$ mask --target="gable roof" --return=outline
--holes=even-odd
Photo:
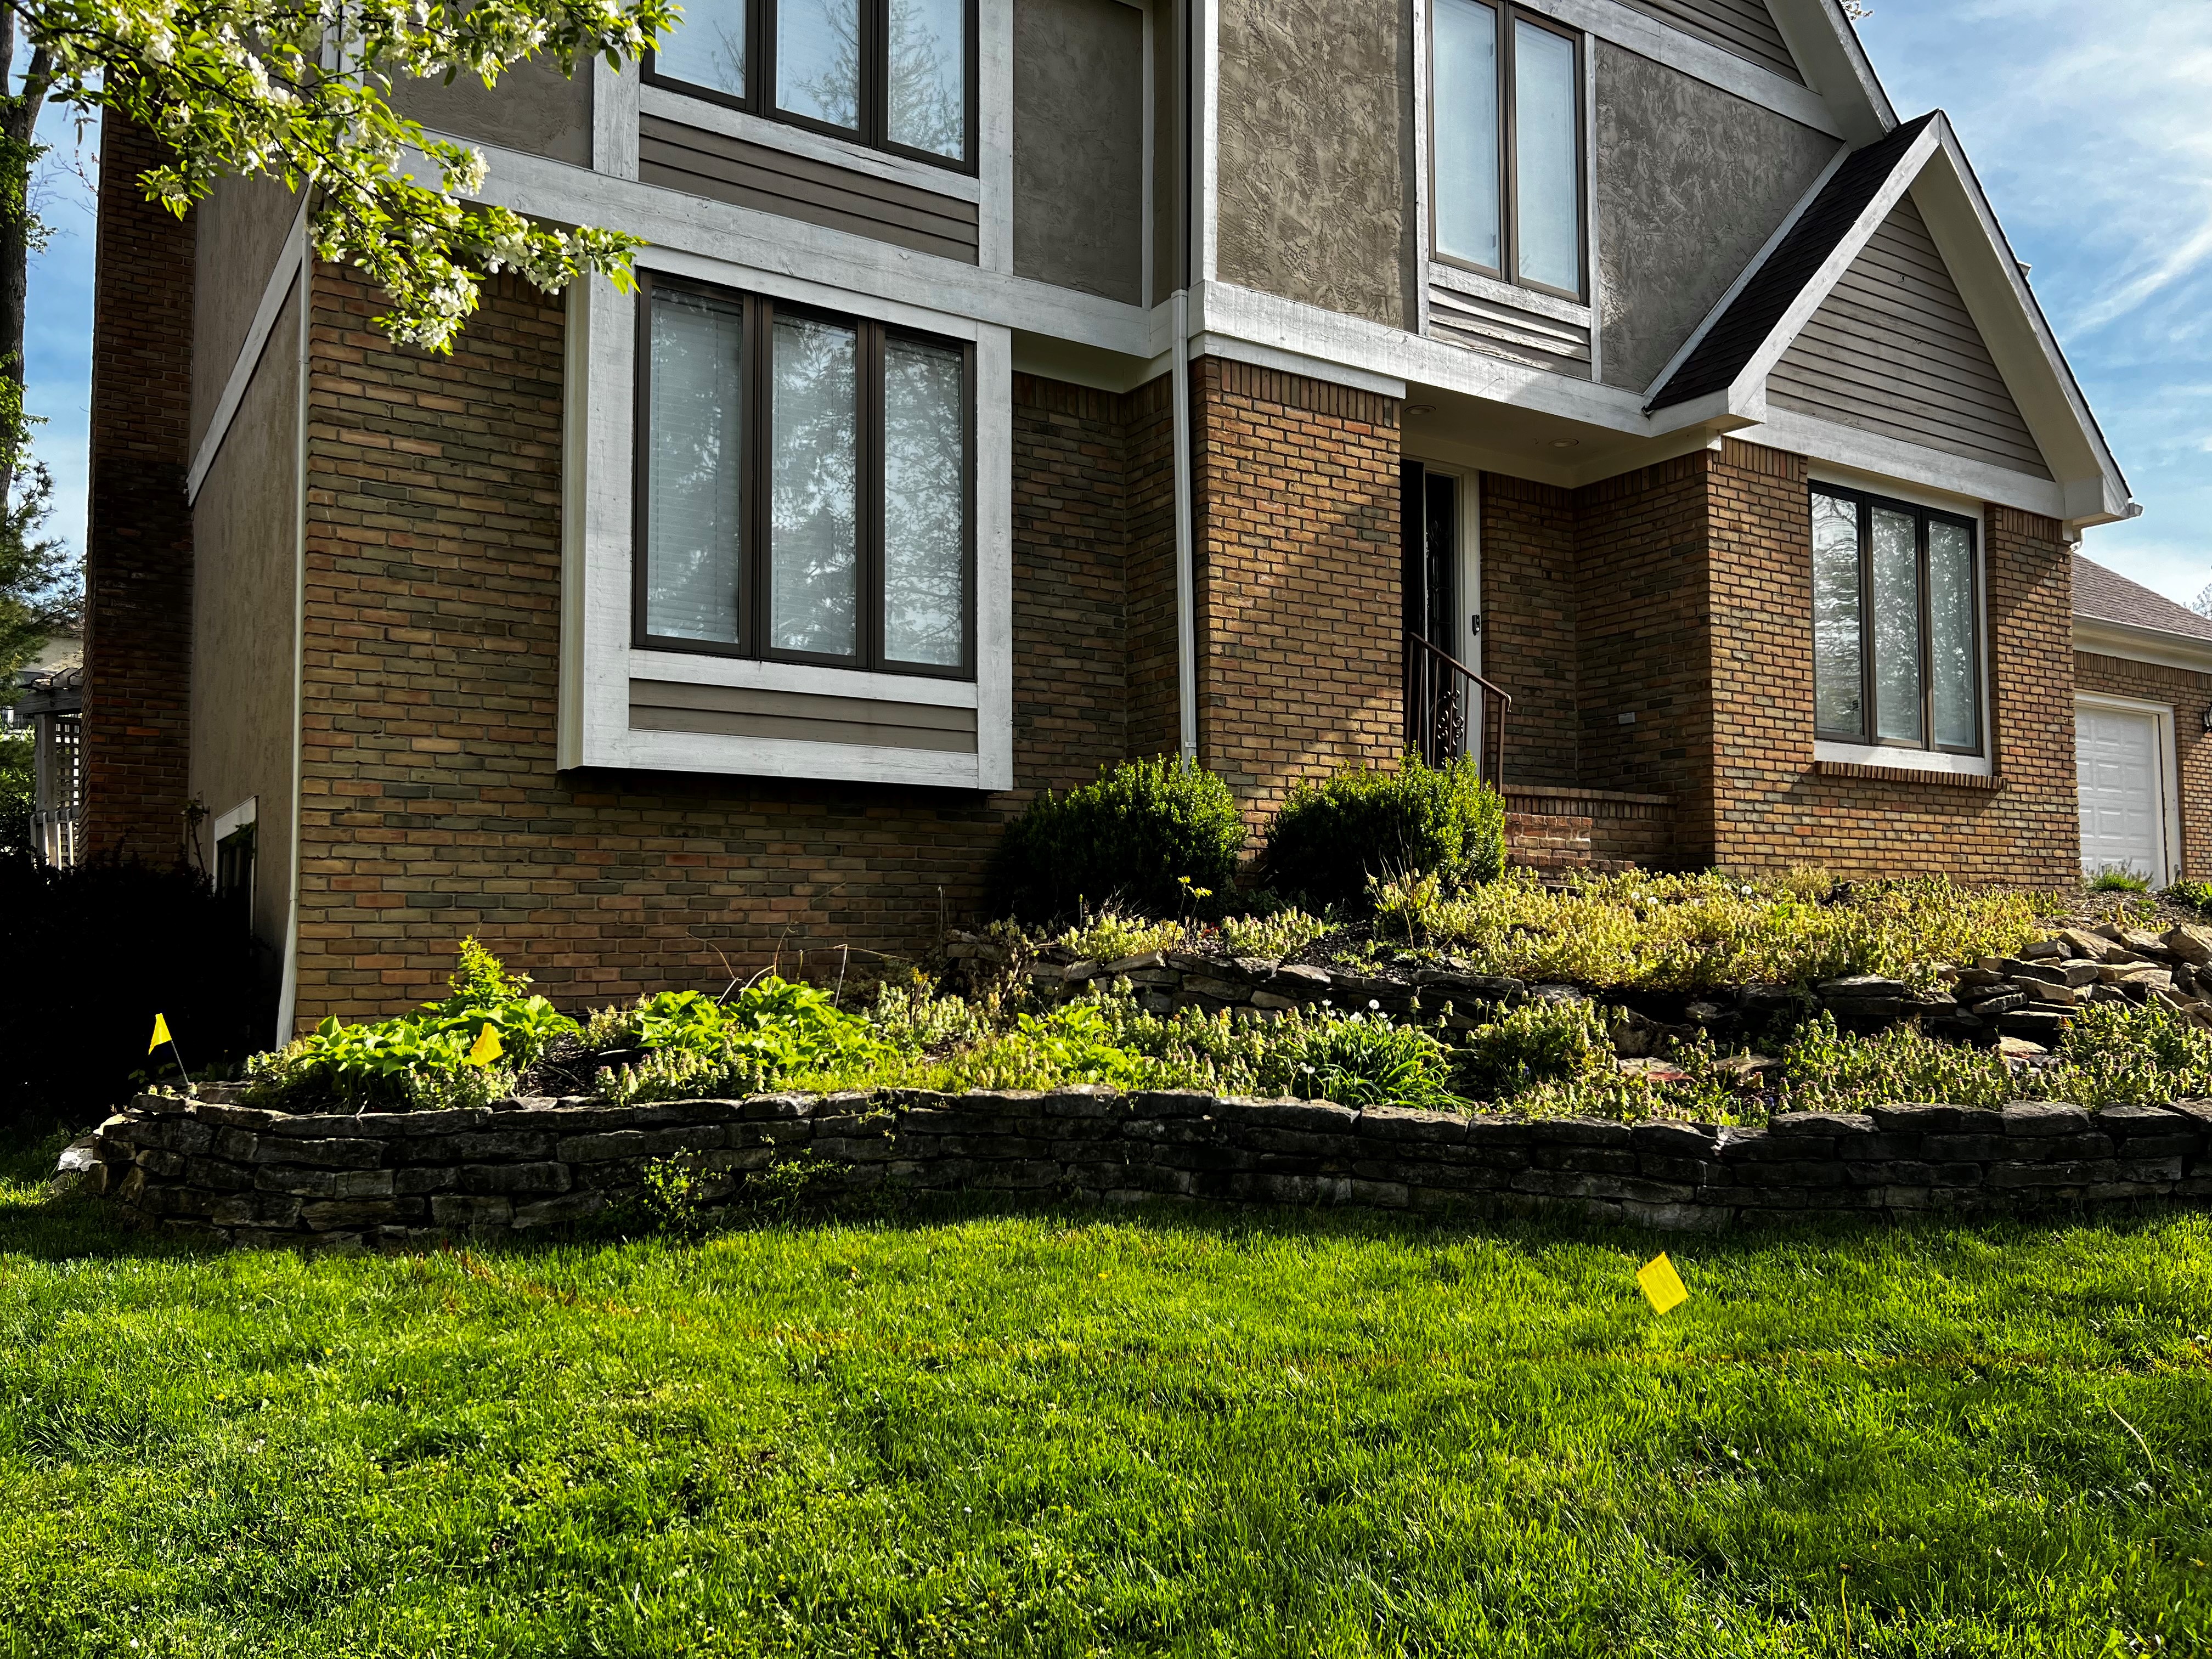
[[[1767,376],[1909,192],[1964,307],[2057,486],[2039,484],[2051,499],[2038,508],[2078,527],[2136,515],[2125,481],[1946,117],[1936,110],[1841,155],[1814,185],[1655,380],[1644,410],[1655,433],[1710,424],[1725,431],[1768,421]]]
[[[1880,141],[1844,155],[1812,188],[1775,243],[1747,269],[1747,279],[1723,300],[1716,315],[1692,341],[1686,353],[1663,376],[1646,407],[1653,411],[1727,390],[1775,333],[1785,314],[1842,246],[1919,137],[1937,118],[1933,112],[1896,129]]]
[[[2073,613],[2077,617],[2138,629],[2183,636],[2212,645],[2212,618],[2208,618],[2076,553],[2072,557]]]

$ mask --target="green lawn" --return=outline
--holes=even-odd
[[[650,1242],[356,1260],[192,1254],[109,1233],[96,1212],[35,1208],[30,1188],[0,1189],[0,1652],[28,1655],[1415,1654],[2000,1656],[2204,1651],[2212,1629],[2212,1219],[2184,1214],[2125,1224],[1959,1228],[1674,1241],[1692,1300],[1657,1320],[1632,1281],[1650,1238],[1274,1214],[981,1215],[735,1231],[697,1243]]]

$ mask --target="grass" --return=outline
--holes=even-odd
[[[89,1208],[40,1206],[20,1184],[0,1194],[0,1653],[46,1656],[1306,1655],[2001,1656],[2200,1651],[2212,1627],[2212,1219],[2179,1213],[2112,1225],[1954,1227],[1671,1241],[1692,1299],[1658,1320],[1633,1287],[1650,1237],[1220,1212],[969,1214],[765,1227],[712,1237],[362,1259],[203,1255],[113,1235]]]

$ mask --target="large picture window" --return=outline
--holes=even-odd
[[[1584,293],[1582,51],[1580,38],[1543,20],[1489,0],[1436,0],[1431,12],[1432,249],[1437,257],[1516,283],[1581,300]]]
[[[647,58],[646,78],[761,115],[941,166],[974,171],[975,0],[686,0],[680,20]]]
[[[1924,507],[1821,485],[1812,489],[1816,733],[1821,738],[1978,756],[1983,753],[1978,574],[1974,522]]]
[[[957,342],[746,295],[700,289],[649,276],[641,278],[635,630],[640,645],[963,678],[972,675],[971,360]]]

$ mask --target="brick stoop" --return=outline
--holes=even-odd
[[[1664,867],[1671,861],[1673,805],[1670,796],[1571,788],[1509,787],[1504,792],[1508,863],[1544,872],[1613,873],[1640,867]]]

